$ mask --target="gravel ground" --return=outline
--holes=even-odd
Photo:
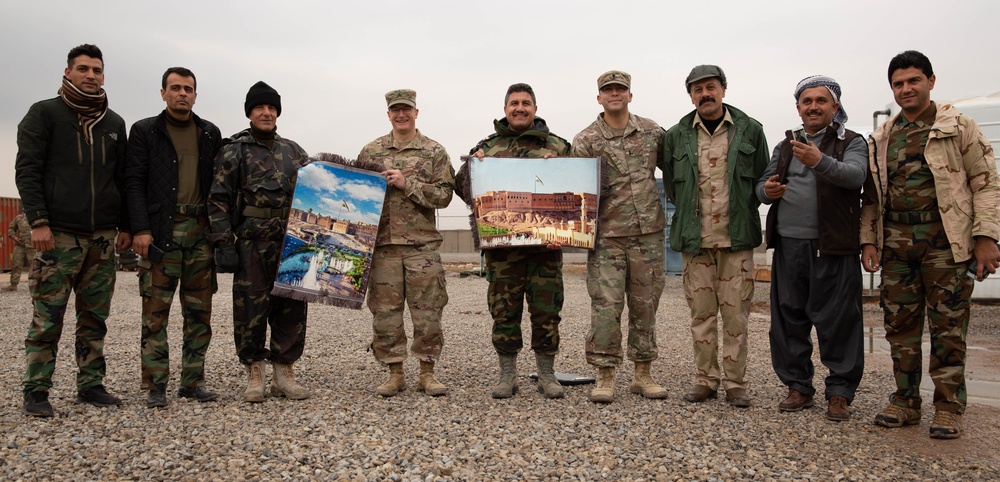
[[[203,404],[174,397],[179,373],[180,322],[176,305],[169,339],[174,348],[168,409],[146,409],[139,385],[139,303],[135,274],[120,273],[107,337],[108,389],[125,400],[123,407],[104,409],[74,404],[73,330],[64,330],[51,399],[57,413],[51,420],[22,416],[19,380],[23,371],[23,334],[31,314],[27,290],[0,294],[0,328],[4,333],[0,354],[0,479],[11,480],[211,480],[216,479],[429,480],[997,480],[1000,476],[1000,456],[994,447],[999,436],[1000,409],[971,403],[965,419],[966,436],[953,442],[928,439],[931,410],[925,410],[922,425],[887,431],[870,423],[893,386],[887,355],[870,355],[851,421],[836,423],[824,419],[825,404],[800,413],[781,413],[774,408],[786,392],[771,371],[767,343],[766,284],[759,283],[751,322],[748,389],[756,404],[751,409],[733,409],[720,400],[694,405],[680,398],[693,377],[687,309],[678,276],[669,278],[658,316],[659,358],[652,373],[672,394],[665,400],[645,400],[626,391],[631,378],[631,362],[619,373],[615,403],[597,406],[586,399],[591,386],[569,387],[565,400],[545,400],[525,376],[535,369],[530,352],[521,353],[519,368],[521,391],[514,399],[498,401],[488,397],[497,372],[485,302],[486,282],[479,278],[460,278],[456,272],[477,264],[449,264],[449,303],[445,311],[445,348],[438,377],[452,389],[447,397],[432,398],[411,390],[386,400],[373,394],[386,373],[365,350],[371,335],[369,312],[311,305],[305,356],[296,366],[301,381],[314,390],[314,398],[302,402],[274,399],[252,405],[240,401],[245,376],[232,347],[230,276],[222,275],[214,313],[215,337],[208,354],[207,387],[221,393],[220,401]],[[579,257],[570,257],[566,269],[566,297],[558,371],[594,375],[583,356],[583,338],[589,326],[589,304]],[[976,308],[974,316],[997,319],[996,307]],[[417,362],[405,363],[410,388],[417,377]],[[997,339],[995,322],[990,333],[976,333],[990,340]],[[877,308],[868,307],[867,316],[877,318]]]

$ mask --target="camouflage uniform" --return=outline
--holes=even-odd
[[[216,174],[209,196],[210,239],[214,245],[233,242],[234,235],[240,264],[233,281],[234,338],[239,360],[245,365],[264,360],[290,365],[301,356],[305,344],[307,304],[301,301],[269,295],[275,279],[298,169],[308,164],[307,154],[298,144],[275,134],[272,149],[255,139],[248,129],[231,136],[216,158]],[[265,346],[267,326],[271,326],[270,351]],[[234,228],[230,215],[235,209],[239,221]]]
[[[662,163],[663,129],[652,120],[630,114],[623,134],[615,134],[602,115],[573,139],[571,153],[573,157],[602,157],[607,160],[602,177],[607,177],[609,185],[603,190],[598,215],[598,228],[594,250],[588,253],[587,287],[591,298],[591,328],[587,336],[585,349],[587,362],[598,367],[616,367],[623,361],[621,319],[626,300],[629,308],[628,357],[631,361],[648,362],[658,357],[655,333],[655,315],[664,286],[664,240],[665,216],[655,184],[655,168]]]
[[[900,114],[885,123],[873,133],[869,148],[873,182],[865,190],[862,212],[861,244],[873,244],[881,253],[882,278],[881,297],[887,340],[890,344],[897,390],[889,399],[901,407],[920,408],[921,342],[926,308],[931,342],[929,373],[934,383],[934,404],[937,411],[964,413],[967,397],[964,375],[967,330],[973,281],[965,275],[975,236],[1000,237],[997,209],[1000,191],[992,147],[974,122],[949,104],[933,104],[911,123]]]
[[[443,238],[435,227],[435,209],[447,207],[453,197],[454,175],[449,156],[440,144],[424,136],[417,130],[416,135],[408,145],[398,145],[391,133],[366,144],[357,160],[377,162],[389,169],[400,170],[407,183],[403,190],[389,185],[378,230],[369,283],[368,306],[374,316],[372,349],[377,360],[384,364],[403,362],[407,356],[407,340],[403,321],[404,303],[409,304],[413,333],[412,353],[421,361],[434,362],[440,355],[443,343],[441,316],[448,299],[444,271],[438,251]]]
[[[731,106],[725,104],[725,115],[713,134],[709,134],[696,110],[683,118],[664,136],[664,187],[668,196],[676,205],[670,236],[671,248],[682,253],[684,290],[691,313],[691,328],[696,369],[696,383],[716,390],[722,382],[726,390],[743,387],[745,379],[749,312],[753,293],[753,250],[762,240],[757,198],[752,189],[769,162],[766,140],[759,123]],[[720,374],[718,316],[722,313],[722,361]]]
[[[108,108],[99,122],[91,125],[88,137],[83,131],[78,114],[59,97],[35,103],[18,126],[15,180],[28,221],[33,228],[47,225],[52,230],[54,249],[36,254],[28,277],[34,312],[25,341],[26,369],[22,384],[23,392],[48,391],[51,387],[58,346],[70,293],[75,291],[76,329],[75,355],[79,370],[76,379],[78,393],[102,384],[107,369],[103,349],[107,329],[106,321],[115,284],[114,252],[117,229],[129,234],[128,212],[123,193],[126,146],[125,120]]]
[[[525,298],[526,297],[532,325],[532,348],[537,354],[552,355],[558,353],[560,312],[563,304],[562,251],[537,247],[484,249],[488,286],[487,300],[493,320],[492,342],[499,355],[516,355],[523,346],[521,324]],[[519,134],[512,131],[506,119],[494,120],[495,133],[484,139],[471,150],[470,154],[482,149],[486,157],[541,158],[545,155],[566,156],[570,151],[570,142],[551,133],[543,119],[536,117],[533,127]],[[464,185],[464,178],[468,175],[467,162],[456,176],[456,185]]]
[[[8,233],[8,238],[14,242],[12,253],[10,277],[10,285],[16,287],[19,283],[23,266],[30,263],[35,258],[35,252],[31,240],[31,228],[24,213],[16,216],[10,223]],[[14,241],[16,235],[20,240],[20,242]]]

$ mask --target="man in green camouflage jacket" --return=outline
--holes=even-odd
[[[597,100],[604,110],[593,123],[573,138],[572,157],[603,157],[606,161],[602,176],[608,180],[608,186],[602,190],[598,214],[598,226],[594,250],[588,253],[587,287],[591,297],[591,328],[586,339],[586,360],[599,370],[597,385],[590,394],[591,401],[605,403],[613,401],[616,369],[623,359],[621,317],[626,301],[629,307],[628,358],[635,363],[635,375],[629,390],[648,398],[661,399],[667,397],[667,391],[651,379],[650,365],[658,356],[655,334],[655,316],[664,285],[664,239],[665,217],[655,183],[655,171],[661,161],[664,130],[652,120],[630,114],[628,105],[632,98],[630,74],[619,71],[609,71],[599,76]]]
[[[20,213],[11,221],[8,231],[8,237],[14,245],[11,258],[10,284],[2,289],[6,291],[16,291],[20,280],[22,267],[26,264],[29,264],[36,254],[31,241],[31,227],[24,213]],[[0,247],[2,247],[2,242],[0,242]]]
[[[538,372],[538,389],[547,398],[562,398],[565,392],[554,376],[554,359],[559,347],[559,334],[558,327],[563,300],[562,250],[546,247],[484,249],[489,286],[487,300],[493,320],[492,341],[499,357],[501,371],[499,383],[492,392],[493,398],[509,398],[517,392],[516,377],[516,357],[523,346],[521,328],[524,300],[527,299],[532,327],[532,348],[535,353]],[[469,152],[476,158],[492,157],[545,158],[569,155],[570,142],[551,133],[544,120],[535,116],[537,107],[533,90],[528,84],[519,83],[509,86],[505,98],[505,118],[494,121],[495,133],[482,140]],[[456,177],[456,184],[466,203],[471,205],[470,193],[464,187],[468,182],[468,160]]]
[[[235,272],[233,283],[233,303],[234,335],[238,358],[247,368],[249,382],[243,398],[248,402],[262,402],[264,398],[264,361],[269,360],[274,371],[270,390],[271,396],[284,396],[295,400],[309,398],[311,392],[297,383],[294,376],[293,365],[303,353],[306,329],[307,304],[303,301],[269,295],[275,280],[298,170],[308,163],[308,155],[298,144],[276,134],[276,118],[282,113],[279,93],[264,82],[257,82],[248,91],[244,107],[251,126],[229,138],[216,159],[216,174],[210,191],[208,208],[211,230],[209,237],[216,249],[216,264],[220,272]],[[271,329],[269,349],[264,347],[268,325]]]
[[[447,387],[434,378],[434,365],[442,350],[441,314],[448,300],[444,271],[438,250],[443,240],[435,225],[435,209],[447,207],[453,197],[454,175],[448,154],[440,144],[422,134],[415,126],[419,111],[416,107],[416,91],[402,89],[389,92],[385,95],[392,131],[366,145],[358,156],[358,161],[364,163],[373,162],[384,166],[388,185],[371,268],[368,305],[374,317],[372,349],[377,360],[390,368],[390,378],[377,388],[377,394],[386,397],[393,396],[405,388],[404,362],[407,357],[407,340],[403,321],[404,303],[409,305],[413,332],[412,352],[420,361],[420,373],[417,389],[433,396],[446,395]]]

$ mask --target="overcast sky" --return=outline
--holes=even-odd
[[[492,120],[502,116],[503,95],[508,85],[521,81],[534,86],[539,112],[554,133],[570,140],[598,114],[596,77],[605,70],[620,69],[633,74],[631,111],[668,127],[693,109],[682,82],[692,67],[706,62],[722,66],[730,82],[725,100],[762,122],[771,148],[786,129],[799,124],[792,95],[795,84],[806,75],[823,74],[837,78],[843,87],[843,102],[852,126],[871,126],[871,113],[893,101],[885,72],[890,58],[901,50],[916,49],[930,56],[938,79],[931,97],[941,101],[1000,92],[1000,73],[995,34],[1000,13],[1000,2],[980,1],[703,2],[629,1],[292,1],[178,1],[166,2],[122,1],[78,2],[54,1],[5,1],[0,26],[3,65],[7,69],[0,92],[0,177],[0,196],[18,196],[13,180],[17,124],[33,102],[56,96],[69,48],[82,43],[95,43],[104,51],[109,105],[130,124],[164,109],[159,93],[161,73],[169,66],[187,66],[198,75],[197,114],[216,123],[227,137],[248,125],[242,107],[248,87],[264,79],[283,96],[277,132],[300,143],[309,153],[330,152],[354,159],[366,143],[390,130],[383,93],[396,88],[415,88],[420,113],[417,125],[424,134],[444,144],[455,164],[476,142],[492,132]],[[444,214],[462,216],[465,211],[454,204]]]

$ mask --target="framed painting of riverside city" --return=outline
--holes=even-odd
[[[286,232],[281,252],[277,275],[272,294],[312,302],[317,302],[360,310],[364,300],[387,183],[380,173],[357,169],[330,162],[315,161],[299,170]]]
[[[485,249],[552,244],[559,244],[565,247],[593,248],[597,225],[597,214],[600,190],[600,161],[595,158],[561,158],[539,159],[505,158],[484,158],[481,162],[473,157],[469,162],[473,216],[476,222],[480,248]]]

